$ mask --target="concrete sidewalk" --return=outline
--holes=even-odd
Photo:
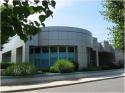
[[[73,81],[75,80],[71,80],[65,81],[67,80],[61,81],[56,81],[49,83],[40,84],[32,85],[26,85],[12,86],[1,86],[1,92],[11,92],[24,91],[28,90],[41,89],[49,88],[56,87],[64,86],[76,84],[84,83],[97,81],[109,79],[117,78],[124,77],[125,75],[125,74],[123,74],[118,76],[114,76],[108,77],[110,76],[105,77],[101,77],[87,78],[82,78],[78,80]]]
[[[1,92],[11,92],[24,91],[28,90],[41,89],[49,88],[63,86],[71,85],[76,84],[84,83],[98,81],[103,80],[116,78],[123,77],[125,76],[125,73],[124,73],[120,75],[105,76],[103,76],[97,77],[99,76],[95,77],[87,78],[83,78],[76,80],[70,80],[56,81],[51,82],[47,83],[36,84],[30,85],[24,85],[10,86],[1,86]]]
[[[112,70],[100,71],[96,71],[82,72],[66,73],[57,73],[59,74],[51,73],[44,74],[29,76],[27,77],[23,76],[25,77],[21,76],[2,76],[1,79],[1,86],[12,86],[23,85],[27,86],[25,85],[31,85],[41,83],[41,84],[55,81],[59,81],[70,80],[78,80],[82,78],[87,78],[105,76],[118,75],[122,75],[120,74],[124,73],[124,69],[118,69],[116,70]]]

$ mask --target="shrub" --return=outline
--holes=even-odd
[[[38,72],[43,73],[49,72],[50,70],[50,68],[38,68]]]
[[[78,62],[73,62],[75,61],[71,62],[75,65],[74,66],[75,71],[78,71],[79,66]]]
[[[74,64],[71,62],[67,60],[63,59],[58,59],[60,60],[57,60],[55,64],[51,67],[50,68],[50,72],[59,72],[64,73],[73,72],[75,69]]]
[[[50,67],[50,72],[57,73],[61,72],[60,71],[58,66],[56,65]]]
[[[5,70],[4,75],[15,76],[21,76],[28,75],[32,75],[36,73],[36,69],[35,66],[31,65],[33,64],[27,63],[17,63],[19,64],[14,64],[10,66],[6,69]]]
[[[5,69],[15,63],[9,62],[1,62],[0,65],[1,69]]]

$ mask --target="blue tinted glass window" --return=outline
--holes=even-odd
[[[48,67],[49,67],[49,53],[41,53],[40,56],[41,61],[39,62],[41,62],[40,65],[40,66],[44,68],[45,66],[45,68]]]
[[[51,47],[50,50],[50,64],[51,66],[55,63],[58,58],[57,47]]]
[[[36,47],[35,49],[35,53],[40,53],[40,47]]]
[[[68,58],[70,61],[74,61],[75,58],[74,47],[68,47]]]
[[[59,59],[66,59],[66,47],[59,47]]]
[[[74,52],[74,47],[68,47],[68,52]]]
[[[42,52],[40,52],[40,48],[37,50],[36,50],[34,54],[30,54],[30,62],[34,65],[39,68],[44,68],[49,67],[49,48],[47,47],[43,47],[42,50]],[[36,48],[35,47],[35,49],[36,49]]]
[[[59,52],[66,52],[66,47],[59,47]]]
[[[32,54],[33,54],[33,49],[35,48],[30,48],[30,49],[29,53]]]
[[[49,48],[47,47],[42,47],[42,53],[48,53],[49,52]]]
[[[42,53],[40,55],[41,59],[41,63],[40,66],[43,67],[49,67],[49,48],[47,47],[42,47]]]

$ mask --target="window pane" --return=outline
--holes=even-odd
[[[68,47],[68,52],[74,52],[74,47]]]
[[[75,61],[75,47],[68,47],[68,59],[73,62]]]
[[[42,47],[42,52],[45,53],[49,52],[49,48],[47,47]]]
[[[50,50],[51,51],[50,54],[50,64],[51,66],[55,63],[58,58],[57,47],[51,47]]]
[[[49,47],[42,47],[41,59],[41,63],[40,66],[44,68],[45,67],[49,67]]]
[[[57,52],[57,47],[51,47],[50,50],[52,52]]]
[[[66,52],[66,47],[59,47],[59,52]]]
[[[38,53],[31,54],[30,57],[30,62],[36,66],[36,67],[41,68],[45,68],[49,67],[49,48],[47,47],[42,47],[42,52]]]
[[[73,62],[75,58],[75,54],[73,52],[69,52],[68,55],[68,59]]]
[[[40,47],[36,47],[35,49],[35,53],[40,53]]]
[[[33,48],[30,48],[30,54],[33,54]]]
[[[66,47],[59,47],[59,59],[66,59]]]
[[[47,53],[41,53],[41,59],[40,57],[41,61],[40,66],[44,68],[49,67],[49,52]]]
[[[45,68],[49,67],[49,53],[42,53],[38,54],[35,54],[32,56],[34,59],[33,63],[36,67],[41,68]]]

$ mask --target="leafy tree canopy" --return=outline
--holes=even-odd
[[[14,36],[17,35],[23,40],[26,42],[28,39],[28,37],[34,35],[40,31],[40,26],[45,26],[45,24],[43,23],[46,19],[47,18],[51,16],[52,16],[53,13],[52,8],[55,8],[56,2],[53,0],[4,0],[4,1],[1,6],[1,37],[0,36],[1,40],[1,44],[4,44],[8,42],[9,38]],[[38,13],[39,13],[39,22],[37,21],[28,20],[27,18],[31,15],[35,14]],[[12,1],[12,3],[9,2]]]
[[[106,20],[110,21],[115,24],[112,28],[109,28],[109,29],[111,33],[112,38],[112,42],[116,48],[122,51],[124,51],[124,27],[125,29],[124,22],[124,0],[104,0],[102,4],[103,5],[103,9],[105,9],[100,13],[103,15],[104,15]]]

